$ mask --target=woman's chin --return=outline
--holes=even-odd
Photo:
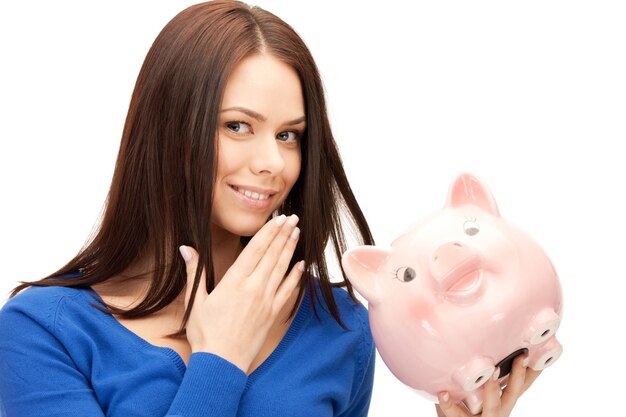
[[[254,228],[250,229],[245,229],[238,233],[235,233],[239,236],[244,237],[251,237],[255,235],[260,229],[261,228]]]
[[[255,235],[266,223],[268,219],[262,219],[258,220],[241,221],[230,225],[230,227],[225,227],[226,231],[230,232],[231,234],[243,237],[251,237]]]
[[[223,233],[245,237],[249,237],[253,236],[270,220],[272,212],[268,210],[264,212],[244,212],[234,209],[228,211],[228,216],[224,215],[217,215],[213,217],[214,233],[222,234]]]

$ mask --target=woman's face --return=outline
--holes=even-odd
[[[304,102],[299,78],[294,69],[270,55],[257,54],[243,60],[232,72],[227,82],[219,114],[218,137],[218,160],[216,181],[214,188],[212,220],[215,228],[240,236],[251,236],[261,228],[271,214],[286,198],[298,177],[301,165],[300,139],[306,128]]]

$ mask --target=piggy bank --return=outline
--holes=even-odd
[[[482,410],[483,385],[499,367],[500,385],[505,387],[514,357],[528,353],[529,365],[533,370],[542,370],[556,361],[562,353],[562,348],[555,335],[560,323],[562,296],[559,280],[551,262],[542,249],[528,235],[500,216],[495,200],[485,184],[473,175],[462,174],[453,182],[443,209],[423,218],[394,240],[390,248],[360,246],[343,253],[342,264],[346,275],[356,289],[368,302],[369,317],[374,340],[381,357],[391,371],[400,381],[434,401],[438,392],[447,390],[454,401],[464,403],[471,413],[476,414]]]

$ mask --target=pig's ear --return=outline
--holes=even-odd
[[[349,281],[353,284],[354,288],[371,304],[375,304],[380,299],[381,295],[380,279],[381,269],[386,265],[386,261],[391,253],[391,249],[385,249],[372,246],[360,246],[346,251],[342,257],[342,265]]]
[[[457,207],[469,204],[477,206],[495,216],[500,216],[498,208],[495,200],[486,184],[478,178],[470,174],[461,174],[454,182],[450,188],[447,200],[446,206],[451,207]]]

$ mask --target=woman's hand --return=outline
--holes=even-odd
[[[205,290],[206,274],[203,270],[186,329],[187,338],[193,352],[210,352],[227,360],[246,372],[262,347],[272,325],[297,286],[304,270],[304,261],[297,263],[285,278],[288,267],[294,252],[299,235],[299,230],[296,226],[299,217],[293,215],[288,218],[282,215],[271,220],[262,227],[250,241],[210,294]],[[180,251],[185,259],[187,272],[187,283],[185,299],[185,307],[189,306],[189,301],[198,262],[198,254],[194,249],[183,246]]]
[[[527,357],[526,355],[520,355],[514,361],[507,385],[501,395],[499,383],[491,379],[484,384],[484,393],[482,414],[477,415],[481,417],[509,417],[517,400],[535,380],[539,375],[541,371],[535,371],[525,366],[524,362]],[[439,403],[436,407],[438,417],[467,417],[474,416],[461,404],[455,404],[446,393],[443,392],[438,395]]]

